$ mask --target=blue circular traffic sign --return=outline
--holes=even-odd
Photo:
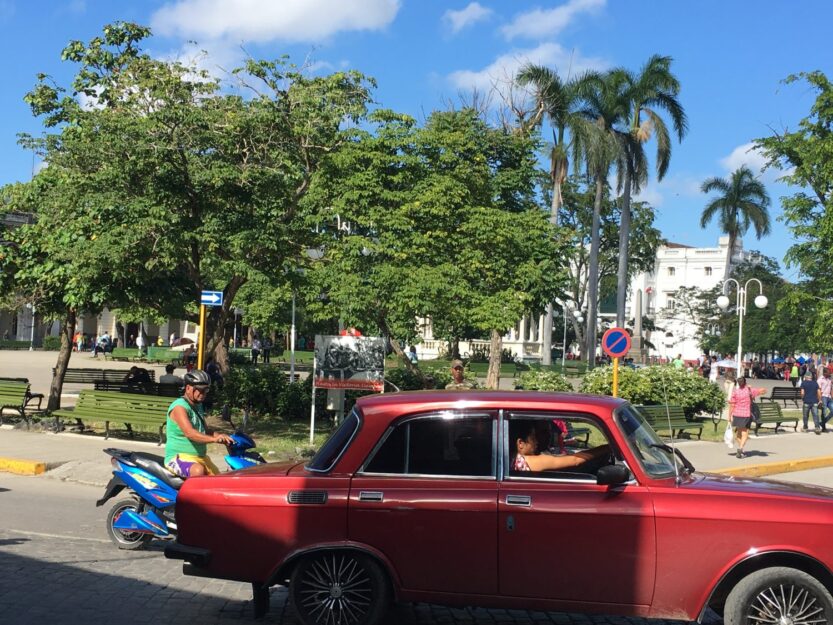
[[[618,358],[624,356],[631,349],[631,338],[628,332],[623,328],[614,327],[606,331],[602,338],[602,348],[605,353],[612,358]]]

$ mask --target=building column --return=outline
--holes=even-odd
[[[525,314],[521,319],[520,323],[519,336],[522,343],[526,342],[527,333],[526,318]]]

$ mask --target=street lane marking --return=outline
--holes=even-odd
[[[38,532],[20,530],[8,528],[3,529],[8,532],[37,537],[62,539],[63,540],[67,539],[101,543],[109,544],[111,540],[104,539],[66,535]]]

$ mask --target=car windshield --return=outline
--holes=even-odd
[[[355,407],[350,414],[332,434],[313,457],[306,467],[309,470],[319,472],[327,472],[331,470],[352,440],[360,424],[360,420]]]
[[[615,411],[615,418],[629,445],[634,454],[639,460],[647,474],[655,478],[663,478],[675,476],[675,460],[672,448],[662,442],[640,412],[630,405],[625,405]]]

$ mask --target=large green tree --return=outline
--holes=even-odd
[[[83,172],[83,202],[100,207],[112,207],[111,226],[128,225],[131,236],[140,241],[146,268],[152,270],[161,284],[187,282],[186,295],[177,301],[181,315],[195,320],[199,291],[209,288],[225,291],[224,306],[213,309],[204,332],[216,349],[220,367],[227,367],[224,337],[239,289],[255,276],[268,275],[276,282],[306,261],[306,250],[315,245],[315,237],[300,207],[320,160],[339,146],[345,126],[362,119],[369,96],[369,82],[355,71],[310,78],[284,62],[250,60],[230,78],[220,81],[183,64],[155,60],[141,49],[149,30],[135,24],[119,23],[104,27],[104,35],[85,42],[71,41],[61,56],[79,68],[70,87],[62,88],[43,75],[27,98],[35,114],[43,118],[47,131],[43,138],[25,138],[50,164],[68,172]],[[170,303],[146,300],[134,304],[155,308]],[[172,289],[169,298],[179,295]]]
[[[701,218],[701,227],[705,228],[712,219],[716,219],[721,229],[729,238],[726,262],[724,270],[724,279],[729,277],[731,270],[731,261],[736,241],[752,227],[758,240],[770,232],[769,204],[770,199],[763,183],[757,179],[747,165],[742,165],[726,179],[714,177],[703,182],[701,189],[703,193],[717,192],[719,194],[710,200],[704,209]]]
[[[598,75],[594,73],[588,73],[565,79],[555,70],[540,65],[526,64],[519,72],[516,79],[520,85],[532,87],[534,91],[535,112],[529,121],[532,126],[542,126],[545,120],[549,122],[553,140],[549,147],[550,157],[550,222],[558,227],[560,214],[564,202],[562,187],[567,178],[569,170],[569,159],[571,152],[574,156],[580,152],[573,129],[581,121],[579,112],[584,91],[590,84],[590,79]],[[542,365],[551,365],[551,350],[553,323],[553,303],[548,302],[545,313]],[[578,158],[574,158],[574,162],[578,165]]]
[[[526,312],[540,309],[555,293],[560,280],[558,240],[544,213],[535,205],[535,144],[523,135],[489,127],[472,109],[433,113],[421,128],[410,117],[382,110],[370,115],[374,127],[354,132],[354,140],[329,159],[316,177],[308,200],[320,209],[318,220],[325,232],[321,259],[313,265],[310,279],[323,296],[307,303],[320,314],[341,316],[344,322],[390,336],[394,350],[406,361],[399,344],[417,336],[417,318],[431,318],[436,334],[468,326],[492,338],[488,384],[496,387],[501,355],[500,337]]]
[[[828,275],[833,257],[833,131],[833,85],[823,72],[816,71],[791,76],[786,79],[787,84],[799,82],[808,84],[815,93],[816,98],[807,116],[800,120],[794,130],[787,129],[756,141],[756,145],[768,157],[770,166],[783,171],[782,181],[796,188],[796,192],[781,199],[784,221],[792,231],[796,242],[789,249],[786,258],[788,265],[797,266],[814,295],[827,299],[833,296],[833,283]]]
[[[579,135],[582,154],[587,172],[595,186],[587,287],[586,295],[587,309],[585,351],[589,366],[594,366],[597,341],[597,321],[599,285],[599,263],[601,214],[603,202],[609,193],[608,175],[613,164],[626,156],[626,136],[618,129],[628,113],[624,92],[628,87],[628,77],[624,72],[617,70],[591,80],[590,87],[584,96],[584,105],[581,111],[582,123],[576,126],[575,132]]]
[[[618,280],[616,302],[617,326],[623,327],[625,320],[625,309],[629,283],[629,246],[631,234],[631,197],[634,192],[638,192],[648,179],[645,145],[653,135],[656,139],[655,163],[657,180],[662,180],[667,172],[672,152],[671,133],[661,113],[667,114],[678,140],[682,141],[687,129],[687,119],[683,108],[678,99],[681,84],[671,70],[671,56],[652,55],[638,73],[626,72],[628,85],[623,94],[630,119],[625,119],[626,127],[622,129],[624,149],[618,161],[617,170],[622,196],[619,235]]]

